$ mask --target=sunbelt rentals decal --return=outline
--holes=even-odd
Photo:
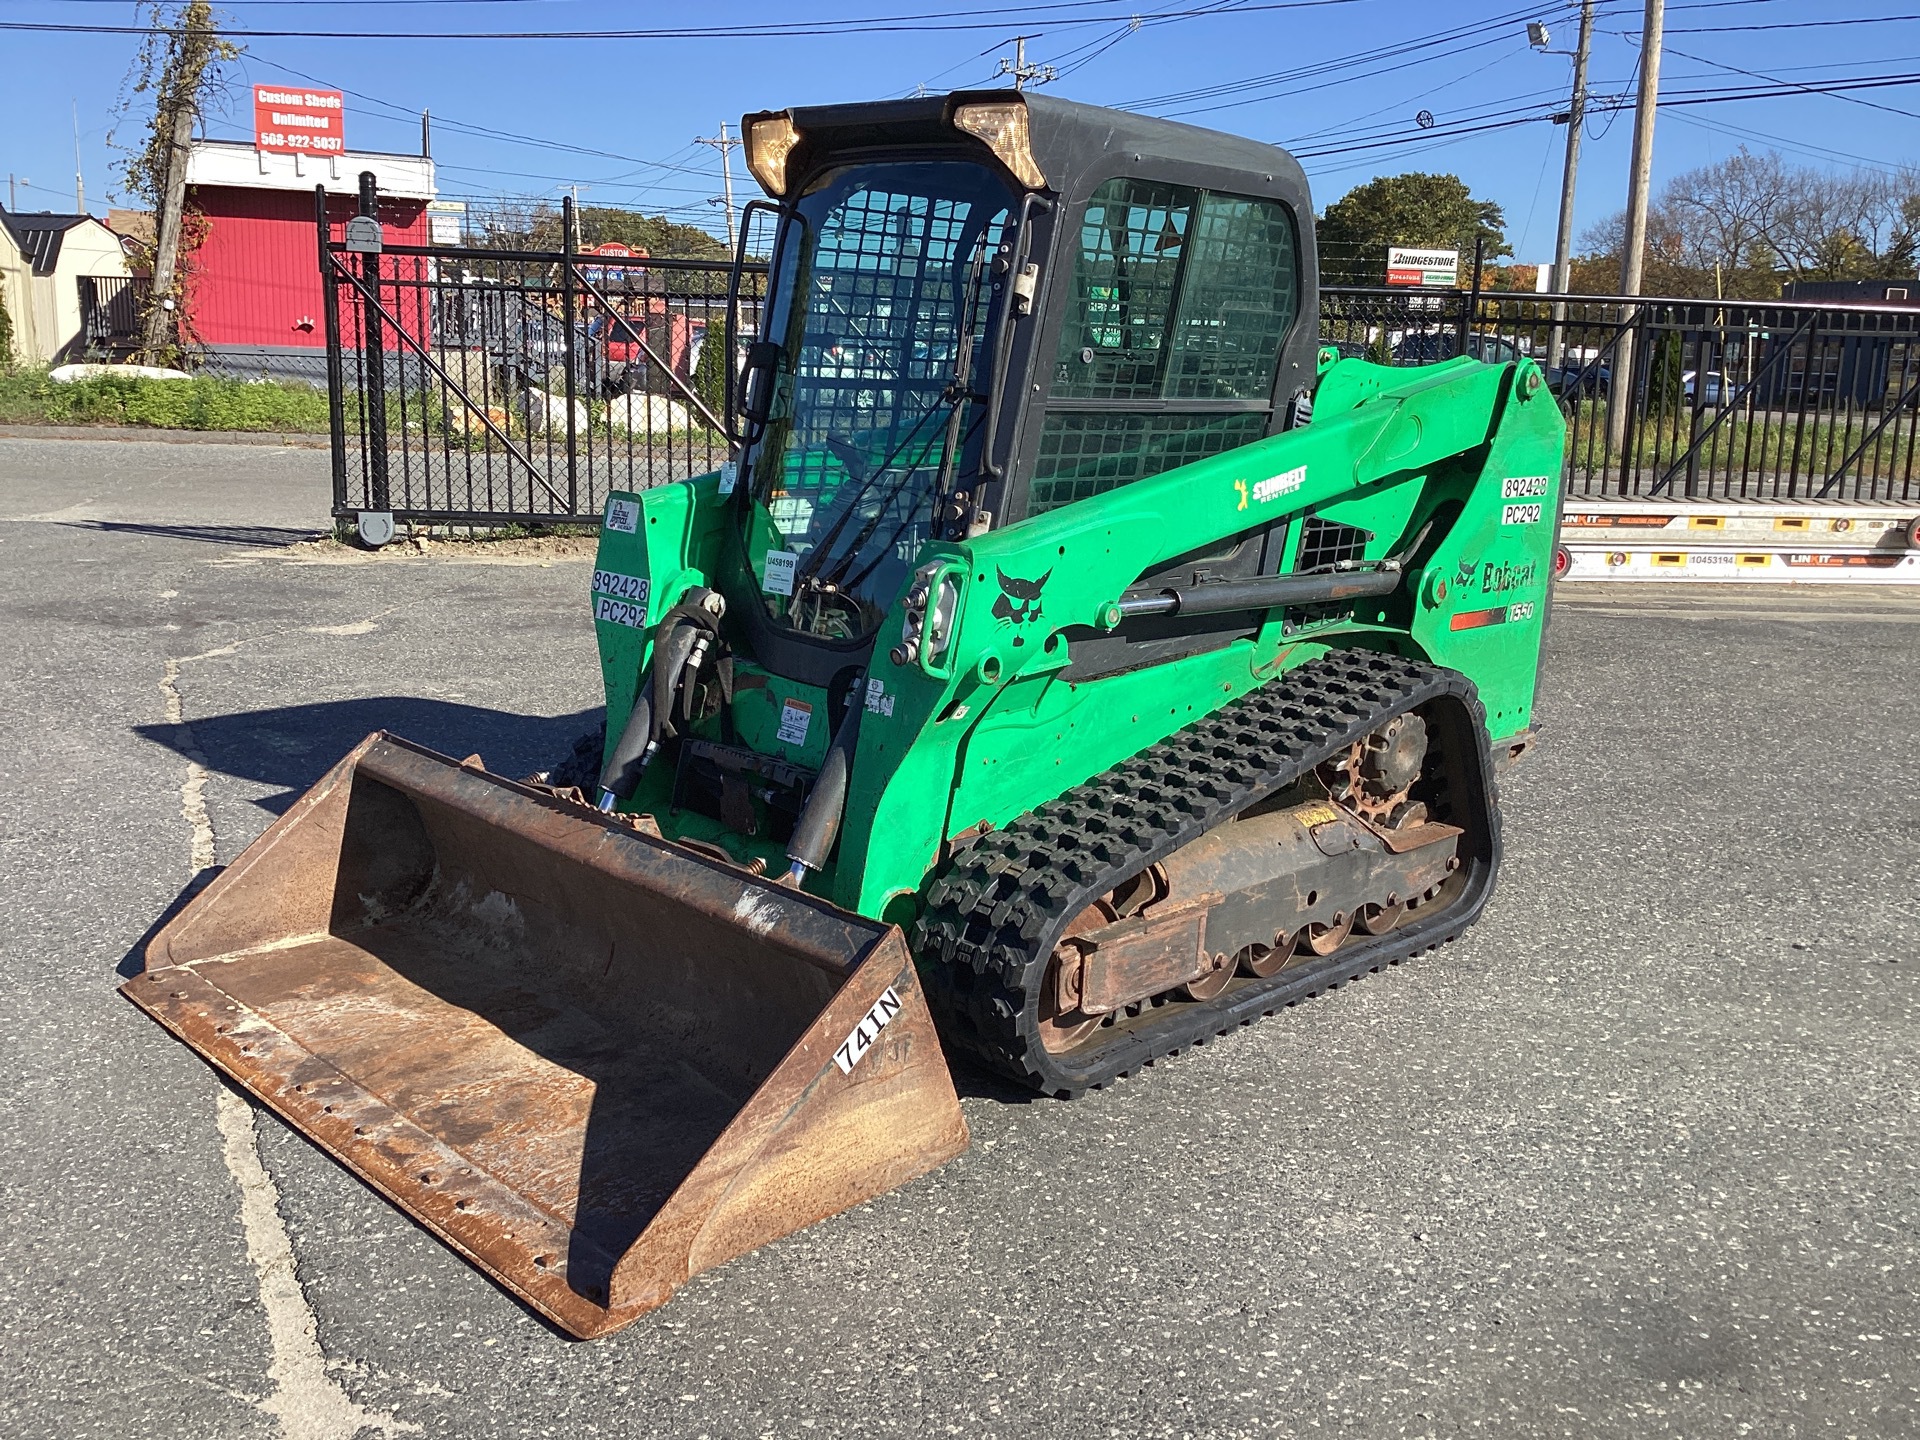
[[[1250,487],[1245,479],[1235,479],[1234,485],[1239,497],[1238,510],[1247,510],[1249,497],[1254,503],[1264,505],[1292,494],[1303,488],[1307,475],[1307,467],[1303,465],[1255,482]]]

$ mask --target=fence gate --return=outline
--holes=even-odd
[[[722,365],[730,354],[729,330],[746,335],[756,323],[765,270],[746,266],[729,326],[730,263],[580,253],[572,201],[562,202],[562,249],[556,252],[382,244],[371,176],[363,176],[358,217],[330,225],[322,197],[315,204],[324,300],[335,517],[390,516],[397,521],[495,526],[513,523],[597,524],[610,490],[637,490],[709,472],[727,458],[728,443],[713,400],[703,397],[694,377],[707,345],[719,346]]]

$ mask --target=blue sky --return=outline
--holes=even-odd
[[[642,207],[721,230],[717,152],[690,143],[747,110],[989,84],[1015,33],[1029,33],[1028,57],[1065,71],[1051,89],[1070,98],[1170,115],[1306,150],[1407,136],[1412,142],[1306,160],[1319,206],[1375,175],[1418,169],[1454,172],[1505,209],[1517,259],[1550,260],[1564,131],[1542,120],[1448,138],[1447,130],[1499,112],[1540,113],[1567,92],[1570,60],[1529,50],[1525,20],[1548,22],[1556,49],[1572,49],[1578,5],[1329,0],[1285,6],[1262,0],[1079,0],[1016,10],[1010,0],[814,0],[808,4],[630,5],[567,0],[230,0],[218,9],[231,29],[323,31],[596,31],[594,38],[553,40],[252,38],[234,72],[234,101],[208,127],[213,136],[250,137],[249,83],[315,81],[349,91],[345,134],[351,149],[417,150],[420,108],[432,110],[442,192],[451,196],[559,193],[576,183],[583,202]],[[1670,0],[1663,86],[1667,94],[1920,73],[1920,4],[1877,0]],[[18,191],[20,209],[72,208],[76,108],[89,208],[99,212],[115,181],[107,137],[136,36],[0,30],[11,93],[0,128],[0,165],[32,186]],[[1746,101],[1661,110],[1654,180],[1723,156],[1743,143],[1834,168],[1920,163],[1920,82],[1839,95],[1786,92]],[[608,39],[609,29],[774,24],[892,15],[956,16],[926,23],[970,28],[775,38]],[[1620,208],[1626,182],[1631,112],[1591,117],[1577,210],[1581,229]],[[1600,0],[1591,80],[1595,96],[1632,94],[1641,11],[1638,0]],[[135,24],[134,6],[118,0],[7,0],[0,21],[113,26]],[[1386,53],[1450,31],[1458,38],[1396,55]],[[753,193],[735,154],[737,195]],[[1429,137],[1415,123],[1423,109],[1437,122]]]

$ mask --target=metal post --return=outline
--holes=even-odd
[[[1705,332],[1701,332],[1696,348],[1694,393],[1687,407],[1689,411],[1689,444],[1686,460],[1686,498],[1691,500],[1699,497],[1701,439],[1703,427],[1703,408],[1710,370],[1713,363],[1712,349]]]
[[[1561,295],[1570,290],[1570,258],[1577,178],[1587,96],[1586,81],[1593,26],[1593,0],[1583,0],[1574,62],[1572,92],[1567,120],[1568,128],[1553,272],[1553,289]],[[1561,368],[1566,308],[1564,301],[1556,300],[1552,308],[1553,325],[1549,333],[1547,363],[1550,369]]]
[[[332,478],[335,515],[339,515],[347,509],[344,403],[344,382],[338,309],[339,291],[333,273],[335,262],[329,247],[330,234],[327,193],[324,184],[315,186],[315,211],[324,326]]]
[[[569,514],[579,514],[577,495],[577,448],[575,364],[576,355],[575,346],[575,234],[576,212],[574,199],[570,194],[562,200],[562,250],[563,270],[562,303],[564,388],[566,411],[566,446]]]
[[[360,306],[365,364],[365,399],[368,443],[367,470],[369,485],[368,508],[377,513],[390,512],[383,325],[377,304]],[[369,170],[359,174],[358,214],[378,219],[377,177]],[[377,252],[362,254],[362,278],[377,303],[381,280],[381,254]]]
[[[1469,354],[1469,339],[1477,314],[1482,282],[1485,236],[1476,236],[1474,258],[1469,289],[1457,324],[1457,355]]]
[[[1659,80],[1663,41],[1665,0],[1646,0],[1621,277],[1621,294],[1632,297],[1641,294],[1655,120],[1659,101]],[[1610,430],[1618,448],[1624,445],[1627,418],[1619,403],[1624,379],[1628,404],[1636,401],[1639,391],[1634,379],[1635,337],[1630,328],[1624,335],[1610,384],[1612,407]]]

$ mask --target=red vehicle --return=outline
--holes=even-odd
[[[604,314],[591,326],[590,334],[601,344],[608,392],[613,394],[636,389],[658,389],[644,383],[654,360],[649,358],[648,350],[683,380],[690,378],[693,355],[691,324],[686,314],[670,309],[666,297],[632,297],[622,313]]]

